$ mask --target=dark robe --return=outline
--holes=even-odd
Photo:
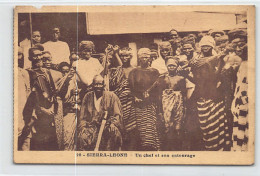
[[[34,119],[33,128],[35,130],[33,133],[31,143],[31,150],[63,150],[63,123],[62,119],[63,117],[62,108],[62,104],[61,99],[57,96],[56,92],[56,88],[51,74],[48,70],[44,69],[33,69],[29,71],[30,74],[32,91],[28,98],[23,112],[24,116],[25,123],[28,125]]]

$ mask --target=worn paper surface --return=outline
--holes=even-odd
[[[216,165],[251,165],[254,163],[255,119],[255,6],[215,6],[210,6],[45,6],[40,9],[34,7],[24,6],[15,7],[14,12],[14,125],[14,135],[13,139],[14,163],[39,163],[43,164],[47,163],[68,164],[175,164]],[[140,48],[149,48],[151,43],[160,43],[165,35],[172,29],[177,29],[181,38],[190,33],[206,32],[212,29],[217,30],[221,30],[227,33],[235,28],[243,28],[247,29],[247,39],[246,43],[248,51],[247,61],[247,83],[246,96],[248,103],[246,107],[248,113],[242,124],[248,123],[248,136],[247,149],[243,151],[234,151],[233,146],[227,151],[209,151],[205,149],[199,149],[202,151],[189,151],[184,146],[185,142],[189,144],[190,141],[185,138],[181,138],[182,146],[179,150],[163,151],[163,145],[155,151],[149,151],[149,149],[141,151],[127,151],[127,147],[117,151],[65,151],[61,148],[56,151],[26,151],[18,150],[18,144],[19,126],[22,120],[21,105],[22,101],[25,105],[26,100],[24,94],[20,93],[22,89],[18,86],[19,80],[25,78],[20,76],[21,72],[18,66],[18,45],[21,45],[23,33],[21,27],[22,21],[28,21],[28,26],[29,42],[33,31],[39,30],[41,34],[41,43],[45,43],[52,37],[50,31],[57,25],[60,27],[61,41],[67,41],[70,52],[74,51],[79,52],[78,44],[83,40],[89,40],[93,41],[95,45],[96,53],[104,53],[104,50],[108,44],[117,45],[121,47],[128,45],[132,50],[133,54],[131,62],[132,66],[136,67],[139,63],[137,53]],[[80,119],[80,108],[74,112],[77,119]],[[80,122],[74,124],[76,136],[79,131],[77,128]],[[33,138],[35,134],[34,127],[29,138]],[[63,136],[66,132],[66,127],[62,126],[63,130]],[[246,23],[241,23],[242,18],[246,18]],[[75,65],[77,71],[80,67],[79,63]],[[57,129],[57,125],[53,122],[52,126]],[[233,124],[228,128],[234,128]],[[170,141],[169,137],[169,141],[165,141],[167,145]],[[78,144],[74,140],[76,148]],[[217,134],[216,138],[222,135]],[[30,44],[26,51],[31,47]],[[37,104],[37,98],[34,103]],[[233,137],[231,142],[234,142]]]

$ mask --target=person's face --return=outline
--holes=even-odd
[[[166,56],[170,56],[170,49],[168,48],[162,48],[160,51],[162,57],[165,58]]]
[[[65,75],[68,73],[69,73],[70,68],[67,66],[63,66],[61,69],[62,74]]]
[[[177,64],[173,63],[175,64],[171,63],[173,64],[169,64],[167,67],[169,73],[173,73],[176,72],[177,66]]]
[[[142,56],[138,59],[140,59],[140,64],[142,68],[147,68],[149,65],[150,59],[150,55],[146,55]]]
[[[124,64],[125,63],[129,63],[131,58],[131,55],[127,54],[121,54],[120,56],[121,60],[123,63]]]
[[[32,34],[32,40],[34,44],[40,43],[41,41],[41,35],[39,31],[34,31]]]
[[[51,62],[52,64],[51,59],[51,58],[50,54],[46,53],[45,53],[42,58],[43,63],[43,67],[48,68],[48,69],[51,68]]]
[[[184,44],[182,49],[184,54],[184,55],[189,56],[191,56],[194,50],[191,44]]]
[[[32,53],[32,60],[34,64],[33,63],[34,67],[39,68],[43,66],[42,57],[42,52],[39,50],[33,50]]]
[[[174,40],[178,38],[178,33],[175,31],[171,31],[170,34],[170,39],[173,39]]]
[[[213,48],[211,46],[205,45],[203,46],[201,46],[201,50],[204,54],[205,53],[211,52],[209,51]]]
[[[81,54],[83,58],[83,59],[87,59],[91,58],[92,54],[92,49],[90,48],[85,48],[87,49],[83,49],[81,53]]]
[[[60,36],[60,29],[58,28],[54,28],[53,31],[53,37],[54,41],[55,41],[59,40]]]
[[[102,93],[104,89],[104,79],[98,78],[94,80],[93,84],[93,88],[96,94],[97,93]]]

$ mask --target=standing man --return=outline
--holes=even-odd
[[[96,146],[98,135],[102,136],[99,149],[97,150],[104,151],[117,151],[121,149],[122,143],[122,138],[121,134],[122,126],[122,113],[120,100],[118,98],[113,92],[103,90],[105,86],[104,84],[104,80],[102,76],[96,74],[93,81],[93,91],[87,93],[84,97],[81,108],[80,112],[79,125],[78,124],[79,130],[79,150],[93,150]],[[102,123],[103,120],[107,120],[104,127],[101,131]],[[104,119],[104,115],[107,111],[107,119]],[[103,133],[101,132],[103,129]]]
[[[32,135],[31,146],[31,150],[36,150],[40,151],[47,150],[57,150],[62,149],[62,139],[63,129],[62,120],[63,116],[62,111],[62,103],[60,99],[57,94],[54,82],[50,72],[47,69],[43,68],[42,56],[42,52],[44,48],[40,45],[37,45],[29,49],[29,59],[32,63],[32,69],[29,70],[30,76],[31,88],[32,90],[28,98],[23,112],[24,118],[25,123],[24,132],[30,133],[31,129],[35,129]]]
[[[66,42],[60,41],[61,34],[60,33],[60,28],[56,27],[55,26],[52,30],[52,40],[45,43],[44,42],[44,46],[45,50],[50,52],[52,56],[52,63],[54,64],[58,64],[62,62],[66,62],[68,63],[71,61],[69,60],[70,54],[70,50],[68,45]]]

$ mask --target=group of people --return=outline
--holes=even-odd
[[[158,43],[153,43],[146,48],[140,48],[137,53],[137,66],[130,65],[134,54],[132,48],[109,45],[102,54],[95,54],[95,44],[91,41],[80,41],[77,51],[70,53],[67,43],[59,41],[60,33],[59,28],[53,28],[53,41],[40,44],[40,31],[33,31],[30,46],[26,48],[20,43],[18,54],[18,84],[19,88],[18,97],[19,104],[18,111],[18,150],[62,150],[71,151],[75,150],[110,151],[178,151],[182,150],[193,151],[228,151],[235,150],[246,151],[248,140],[248,101],[247,88],[248,84],[247,75],[247,29],[236,29],[229,31],[210,30],[200,34],[190,33],[181,38],[176,30],[171,30],[167,38]],[[26,60],[31,62],[25,67]]]

